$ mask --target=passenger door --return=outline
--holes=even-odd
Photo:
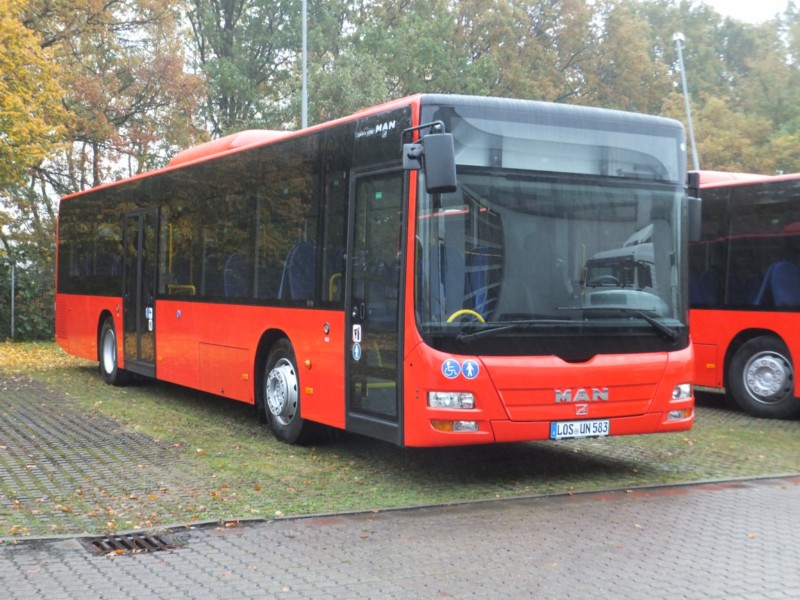
[[[351,231],[346,299],[347,329],[347,429],[396,443],[402,443],[401,404],[401,302],[401,244],[403,228],[403,171],[394,170],[355,176],[351,195]]]
[[[158,209],[144,209],[126,214],[123,240],[125,255],[125,261],[123,293],[123,339],[125,362],[125,369],[147,376],[155,376],[155,300],[157,267]]]

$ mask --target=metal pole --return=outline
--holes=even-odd
[[[12,261],[11,266],[11,301],[10,305],[11,311],[11,319],[10,328],[11,340],[14,341],[15,339],[15,298],[16,292],[15,288],[16,284],[16,272],[15,274],[16,267],[15,262]]]
[[[678,55],[685,106],[692,153],[693,167],[695,171],[699,171],[699,158],[696,146],[692,120],[689,97],[685,73],[682,48],[685,38],[683,34],[678,32],[673,35],[673,42],[675,43]]]
[[[302,5],[302,98],[301,125],[304,130],[308,125],[308,88],[307,59],[307,0],[303,0]]]

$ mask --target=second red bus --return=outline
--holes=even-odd
[[[713,172],[700,172],[700,195],[702,199],[702,233],[700,241],[690,245],[691,285],[691,330],[696,356],[695,382],[699,389],[726,393],[746,412],[757,417],[784,418],[800,414],[800,383],[795,374],[795,365],[800,364],[800,174],[774,176]]]

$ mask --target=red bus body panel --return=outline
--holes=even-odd
[[[262,335],[271,330],[280,330],[292,341],[299,371],[302,417],[337,427],[344,427],[344,313],[336,311],[245,306],[175,301],[156,302],[156,372],[158,379],[186,386],[251,404],[255,403],[256,354]],[[325,333],[327,323],[329,332]]]
[[[800,329],[800,314],[785,312],[768,312],[725,310],[707,310],[698,308],[690,310],[690,324],[696,356],[694,382],[698,386],[719,389],[724,388],[724,371],[726,356],[732,341],[738,336],[747,332],[773,332],[782,338],[787,346],[794,364],[800,360],[800,338],[797,334]],[[800,396],[800,380],[794,379],[794,396]]]
[[[345,427],[344,384],[344,313],[334,311],[289,309],[173,301],[157,301],[155,310],[156,378],[250,404],[255,402],[256,353],[262,335],[272,329],[279,329],[292,340],[300,373],[302,417],[340,428]],[[124,368],[122,299],[58,294],[56,300],[57,323],[56,342],[70,354],[93,361],[98,359],[98,332],[105,312],[113,316],[117,335],[120,368]],[[327,322],[330,333],[323,333]]]
[[[688,430],[693,424],[693,399],[672,400],[673,387],[691,381],[693,364],[691,347],[674,353],[664,353],[597,357],[585,364],[578,365],[566,362],[556,357],[485,357],[453,356],[433,350],[420,343],[406,358],[406,381],[415,383],[405,388],[405,419],[417,425],[405,430],[405,443],[411,446],[436,446],[549,439],[551,422],[581,419],[610,419],[610,436]],[[475,410],[433,409],[427,406],[428,391],[469,391],[475,394]],[[447,379],[442,372],[442,363],[450,358],[476,361],[479,365],[479,376],[469,381],[461,377]],[[608,401],[556,402],[556,390],[586,390],[589,395],[594,388],[608,389]],[[431,425],[434,420],[478,421],[479,432],[441,432]],[[667,422],[667,413],[688,408],[692,417]]]
[[[107,313],[114,318],[116,332],[122,332],[122,298],[60,294],[56,294],[56,328],[55,335],[57,344],[68,353],[81,358],[94,361],[98,360],[98,337],[102,314]],[[121,335],[118,339],[118,355],[120,359],[120,366],[123,367],[122,360],[123,352]]]
[[[800,360],[800,313],[787,311],[773,311],[691,308],[690,313],[690,329],[695,351],[695,365],[693,382],[696,386],[721,390],[725,388],[725,368],[731,343],[739,336],[761,335],[770,331],[780,337],[787,345],[793,364],[797,365]],[[712,171],[700,171],[700,189],[708,188],[731,187],[756,183],[778,182],[798,179],[799,173],[775,176],[743,173],[732,173]],[[794,378],[794,396],[800,396],[800,378]]]

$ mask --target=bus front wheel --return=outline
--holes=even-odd
[[[284,338],[276,342],[270,351],[267,358],[263,384],[261,409],[263,412],[262,419],[268,422],[275,437],[279,440],[288,444],[301,443],[308,426],[300,416],[300,404],[299,379],[294,352],[290,342]]]
[[[800,413],[800,399],[794,397],[794,370],[788,349],[782,341],[772,336],[761,336],[752,339],[742,345],[736,352],[731,361],[727,380],[728,388],[735,402],[747,413],[753,416],[764,418],[788,418]]]
[[[116,386],[123,386],[127,381],[127,373],[118,367],[117,344],[117,339],[114,324],[112,318],[107,318],[103,323],[99,338],[99,345],[98,360],[100,373],[104,381],[108,384]]]

